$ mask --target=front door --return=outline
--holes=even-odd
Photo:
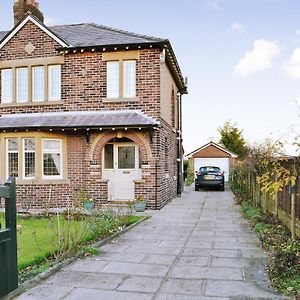
[[[117,200],[121,201],[128,200],[134,200],[135,195],[134,190],[134,181],[140,179],[141,172],[139,166],[139,151],[138,146],[133,143],[114,143],[112,144],[107,144],[104,149],[104,155],[103,160],[104,164],[103,173],[103,178],[109,180],[108,186],[108,190],[109,200]]]

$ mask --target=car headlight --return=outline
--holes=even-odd
[[[220,180],[224,178],[221,176],[215,176],[216,181],[217,180]]]

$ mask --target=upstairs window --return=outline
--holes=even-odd
[[[32,68],[32,101],[35,102],[41,102],[45,101],[45,70],[44,66],[37,66]]]
[[[107,61],[107,99],[130,98],[136,98],[136,60],[120,60],[118,61]]]
[[[17,98],[16,102],[19,103],[29,102],[28,101],[28,69],[27,67],[25,68],[17,68],[17,85],[16,83],[17,89]]]
[[[13,88],[12,73],[12,69],[4,69],[2,70],[1,71],[1,95],[2,103],[11,103],[13,98]]]
[[[49,87],[48,93],[48,97],[49,101],[57,101],[61,100],[61,66],[59,65],[53,65],[48,67],[48,89]]]
[[[26,67],[22,66],[20,61],[16,67],[10,67],[10,61],[1,62],[4,67],[0,70],[1,80],[1,104],[19,104],[21,105],[35,103],[43,103],[55,101],[61,101],[61,64],[51,64],[51,62],[60,59],[55,57],[56,58],[48,58],[48,65],[47,62],[47,58],[41,59],[29,60]],[[43,65],[38,65],[39,63]]]
[[[110,61],[112,62],[107,62],[107,98],[119,98],[120,94],[119,92],[120,84],[119,86],[120,78],[120,66],[119,61]]]
[[[124,86],[123,90],[124,94],[124,98],[132,98],[136,97],[136,61],[134,60],[130,60],[132,61],[124,61],[124,75],[123,82]]]

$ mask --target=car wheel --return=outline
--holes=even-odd
[[[196,184],[195,187],[195,191],[199,191],[199,188]]]
[[[226,187],[222,186],[218,189],[221,191],[225,191],[225,188]]]

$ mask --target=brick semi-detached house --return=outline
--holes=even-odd
[[[122,203],[142,195],[146,199],[148,208],[159,209],[178,194],[181,190],[182,174],[181,96],[187,92],[185,83],[169,40],[140,35],[94,24],[77,24],[47,27],[43,22],[43,16],[34,0],[16,0],[14,6],[15,27],[9,32],[0,32],[0,68],[1,72],[0,137],[0,151],[1,155],[0,174],[2,182],[11,176],[17,177],[17,198],[19,210],[25,209],[62,208],[73,203],[76,191],[84,187],[97,206],[111,202]]]

